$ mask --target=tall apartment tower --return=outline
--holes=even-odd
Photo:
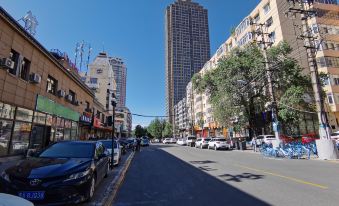
[[[178,0],[167,7],[165,16],[166,22],[165,32],[166,36],[166,112],[169,117],[169,122],[174,123],[173,111],[174,105],[184,98],[186,94],[186,86],[190,81],[193,75],[199,71],[210,58],[210,46],[208,22],[208,11],[197,3],[195,3],[190,0]]]
[[[125,65],[123,60],[120,58],[114,57],[110,57],[110,63],[112,66],[114,74],[114,76],[116,84],[116,92],[117,106],[120,107],[125,107],[126,101],[126,85],[127,73],[127,69]]]

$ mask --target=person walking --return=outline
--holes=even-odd
[[[257,138],[255,137],[253,137],[252,140],[251,144],[252,144],[253,151],[256,152],[257,148],[257,140],[256,142]]]

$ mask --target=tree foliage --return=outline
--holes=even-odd
[[[137,125],[135,128],[134,133],[135,136],[139,138],[146,135],[146,131],[141,125]]]
[[[242,48],[236,48],[231,51],[229,55],[220,60],[216,68],[207,72],[204,76],[197,74],[192,78],[193,88],[199,92],[205,92],[210,96],[209,100],[212,105],[214,116],[223,126],[230,127],[236,121],[238,126],[243,128],[245,127],[254,128],[256,111],[266,111],[265,104],[270,101],[264,58],[261,49],[257,46],[252,44]],[[312,94],[312,89],[309,78],[301,74],[302,69],[293,58],[290,57],[291,48],[286,42],[281,42],[276,46],[269,49],[267,53],[268,59],[272,73],[273,83],[276,94],[277,102],[282,102],[279,105],[279,118],[285,123],[294,123],[300,119],[303,114],[300,112],[292,111],[291,107],[297,106],[297,108],[302,109],[312,110],[313,106],[312,104],[304,102],[302,97],[307,93]]]
[[[168,123],[170,122],[165,122],[165,126],[163,132],[162,131],[162,136],[166,138],[174,136],[173,135],[173,129],[172,124]]]
[[[162,133],[164,129],[165,125],[164,126],[164,122],[163,120],[159,120],[157,117],[156,119],[152,120],[147,129],[148,132],[155,138],[162,138]]]

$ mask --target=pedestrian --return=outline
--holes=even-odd
[[[252,144],[253,151],[256,152],[257,148],[256,150],[257,145],[257,143],[256,139],[257,141],[256,137],[253,137],[252,140],[251,144]]]

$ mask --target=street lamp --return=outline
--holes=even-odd
[[[112,147],[111,158],[111,162],[110,169],[113,170],[114,153],[114,144],[115,128],[115,108],[117,104],[116,102],[116,98],[114,93],[112,93],[112,99],[111,103],[112,107],[112,110],[106,110],[106,112],[112,111],[112,134],[111,132],[112,140]]]

